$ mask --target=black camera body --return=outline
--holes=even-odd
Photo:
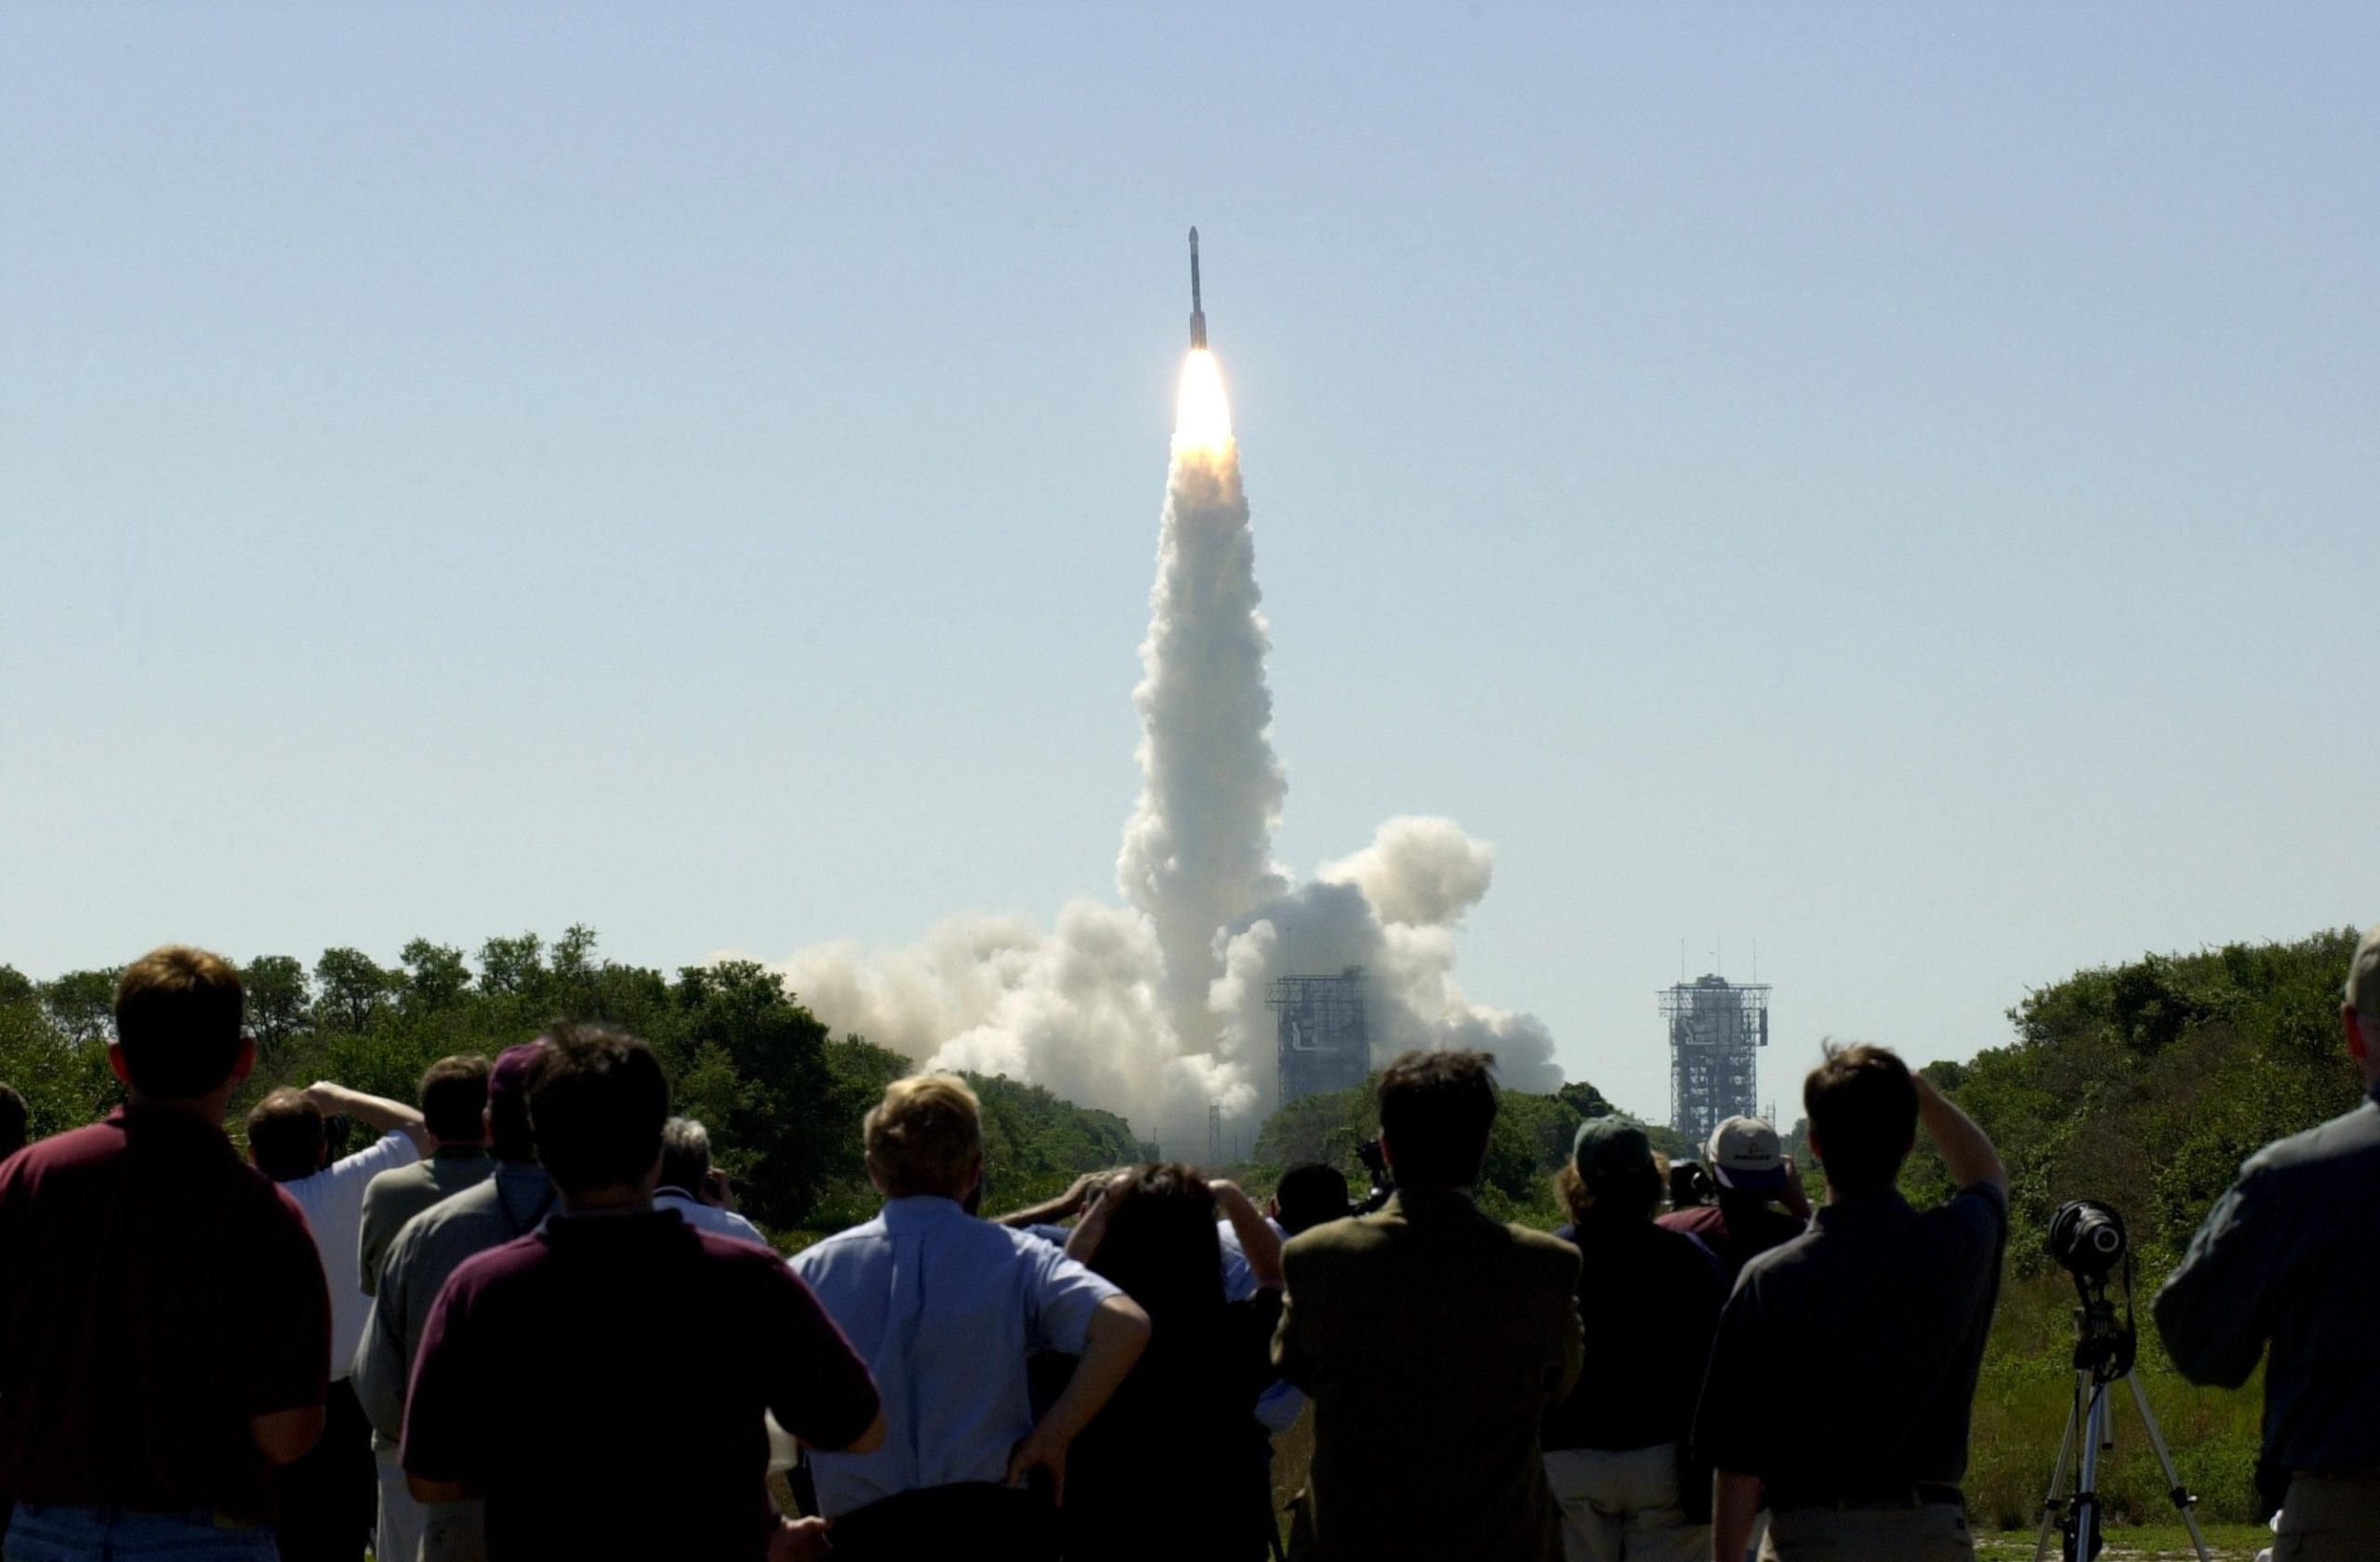
[[[1395,1191],[1395,1186],[1381,1140],[1376,1138],[1359,1142],[1355,1147],[1355,1153],[1369,1174],[1371,1188],[1368,1196],[1355,1205],[1354,1213],[1359,1215],[1372,1213],[1383,1207]]]
[[[2096,1200],[2072,1200],[2059,1207],[2049,1223],[2048,1248],[2055,1260],[2079,1279],[2106,1279],[2125,1259],[2129,1251],[2128,1235],[2119,1211]]]

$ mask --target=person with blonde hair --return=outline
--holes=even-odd
[[[980,1103],[961,1079],[939,1073],[895,1080],[863,1122],[866,1172],[886,1200],[878,1218],[806,1248],[791,1263],[866,1362],[881,1392],[889,1435],[872,1453],[813,1453],[812,1472],[837,1556],[847,1562],[948,1554],[1051,1556],[1057,1542],[1050,1500],[1063,1501],[1069,1445],[1117,1390],[1150,1339],[1149,1317],[1120,1290],[1046,1241],[972,1216],[968,1207],[985,1170]],[[1039,1350],[1080,1357],[1064,1389],[1038,1419],[1028,1393],[1027,1357]]]

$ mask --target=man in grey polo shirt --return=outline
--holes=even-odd
[[[1751,1259],[1722,1315],[1694,1433],[1700,1460],[1713,1468],[1713,1555],[1742,1557],[1765,1489],[1775,1548],[1787,1562],[1844,1562],[1888,1556],[1911,1562],[1966,1562],[1974,1555],[1958,1485],[1966,1466],[1972,1397],[1996,1299],[2007,1226],[2007,1178],[1995,1150],[1980,1129],[1887,1050],[1863,1046],[1832,1050],[1805,1083],[1812,1147],[1827,1172],[1829,1201],[1807,1234]],[[1922,1123],[1960,1190],[1941,1208],[1917,1211],[1894,1185]]]
[[[548,1043],[542,1040],[502,1052],[488,1078],[486,1117],[496,1167],[493,1175],[416,1214],[399,1231],[379,1269],[373,1309],[353,1363],[352,1381],[372,1431],[382,1475],[377,1559],[384,1562],[478,1562],[484,1556],[479,1501],[424,1505],[412,1497],[396,1461],[410,1376],[422,1331],[445,1280],[469,1258],[535,1231],[557,1206],[557,1195],[536,1158],[525,1097],[529,1071]]]
[[[2153,1304],[2157,1324],[2174,1363],[2192,1382],[2239,1387],[2270,1349],[2266,1377],[2263,1449],[2266,1463],[2289,1476],[2274,1555],[2281,1562],[2380,1558],[2380,1324],[2375,1324],[2375,1299],[2380,1299],[2380,925],[2364,933],[2351,963],[2341,1013],[2346,1043],[2366,1087],[2366,1100],[2349,1113],[2264,1148],[2246,1161],[2235,1185],[2217,1201]]]

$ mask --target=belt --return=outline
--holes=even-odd
[[[1947,1504],[1964,1508],[1964,1493],[1956,1484],[1923,1481],[1882,1484],[1831,1490],[1801,1489],[1771,1489],[1766,1496],[1771,1510],[1780,1513],[1802,1509],[1862,1510],[1912,1510],[1929,1505]]]

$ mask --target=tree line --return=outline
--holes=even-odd
[[[836,1039],[772,970],[747,960],[681,968],[674,976],[602,958],[594,930],[575,924],[549,943],[534,933],[486,938],[473,954],[421,937],[408,942],[388,966],[355,947],[326,948],[311,965],[289,954],[260,954],[241,965],[259,1063],[231,1105],[234,1131],[248,1106],[273,1088],[324,1079],[409,1101],[426,1066],[448,1053],[502,1052],[562,1020],[614,1023],[652,1043],[669,1071],[678,1109],[710,1128],[717,1162],[736,1184],[746,1212],[774,1233],[833,1228],[872,1213],[876,1201],[861,1164],[859,1120],[891,1079],[915,1068],[910,1059],[853,1035]],[[121,1098],[103,1050],[112,1034],[116,970],[73,971],[42,981],[0,964],[0,1079],[26,1094],[36,1136],[99,1119]],[[1046,1091],[1002,1079],[973,1079],[985,1103],[991,1185],[1024,1197],[1060,1177],[1133,1160],[1140,1145],[1124,1119],[1074,1106]]]

